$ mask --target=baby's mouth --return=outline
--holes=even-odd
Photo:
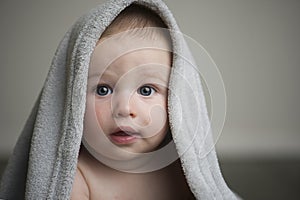
[[[111,140],[114,144],[124,145],[127,144],[131,144],[135,142],[140,138],[140,134],[136,132],[136,131],[129,127],[118,127],[114,132],[109,135],[109,136]]]

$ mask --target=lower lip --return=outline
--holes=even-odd
[[[111,140],[116,144],[130,144],[135,142],[138,138],[136,136],[128,135],[121,136],[117,135],[110,135]]]

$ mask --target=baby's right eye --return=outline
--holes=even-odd
[[[102,96],[106,96],[112,93],[112,90],[109,86],[105,85],[98,85],[96,91],[97,95]]]

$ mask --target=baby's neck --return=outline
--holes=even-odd
[[[87,159],[88,163],[90,163],[90,165],[89,166],[95,168],[93,169],[97,171],[97,169],[98,169],[108,174],[112,174],[111,173],[122,176],[126,177],[127,176],[136,176],[140,175],[147,176],[161,175],[163,173],[171,173],[175,172],[176,174],[176,171],[181,170],[180,160],[179,159],[167,166],[157,170],[151,170],[147,172],[142,172],[131,170],[120,170],[113,167],[111,167],[98,160],[91,155],[84,147],[81,151],[81,154],[84,154]],[[128,162],[127,165],[129,166]]]
[[[82,173],[90,191],[90,199],[99,199],[100,196],[103,199],[114,199],[110,194],[117,194],[123,198],[121,199],[130,199],[134,196],[138,199],[143,199],[147,200],[156,199],[170,199],[175,200],[180,199],[186,199],[193,196],[190,191],[183,174],[179,160],[176,161],[164,168],[155,171],[144,173],[130,173],[117,170],[107,166],[100,162],[87,152],[87,150],[81,150],[79,158],[78,167]]]

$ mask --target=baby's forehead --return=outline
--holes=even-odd
[[[108,67],[104,70],[102,74],[106,76],[115,76],[121,74],[127,73],[128,74],[135,74],[141,76],[145,76],[150,77],[159,76],[163,74],[165,72],[169,72],[171,67],[160,63],[145,63],[147,64],[140,65],[136,65],[128,67],[124,66]]]
[[[158,48],[162,48],[167,50],[171,52],[172,50],[172,43],[170,38],[170,34],[168,29],[159,28],[155,27],[148,27],[144,28],[141,28],[133,29],[115,33],[115,34],[103,37],[101,37],[97,44],[96,48],[102,47],[104,49],[108,49],[109,51],[109,47],[116,45],[119,48],[127,48],[128,50],[136,48],[145,48],[149,47]]]
[[[101,70],[101,66],[93,66],[98,68],[92,71],[102,71],[103,74],[108,75],[114,76],[119,76],[123,74],[133,74],[142,77],[150,77],[159,76],[165,72],[169,72],[171,65],[170,57],[167,52],[157,53],[161,50],[146,50],[141,50],[132,52],[124,55],[114,60],[111,64],[106,66],[105,69]]]
[[[171,49],[167,41],[162,38],[141,37],[135,33],[129,33],[131,34],[126,33],[118,34],[111,37],[106,38],[102,38],[95,48],[90,61],[90,70],[101,67],[103,72],[107,67],[115,64],[122,61],[122,58],[126,57],[127,59],[126,61],[130,60],[129,64],[130,63],[136,61],[138,65],[150,63],[159,63],[161,58],[167,54],[170,58],[171,53]]]

